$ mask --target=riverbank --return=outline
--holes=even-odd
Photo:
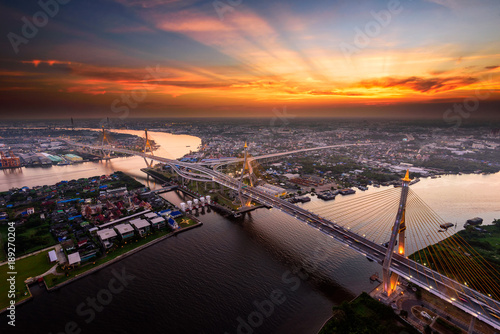
[[[48,279],[55,277],[60,277],[61,275],[48,274],[44,278],[44,284],[47,290],[51,291],[59,289],[79,279],[92,274],[110,265],[120,261],[144,249],[154,245],[162,241],[194,228],[200,227],[204,224],[194,217],[188,217],[197,222],[192,225],[180,228],[176,230],[156,238],[144,244],[134,248],[124,253],[117,255],[116,257],[104,258],[104,262],[95,267],[89,267],[84,269],[84,271],[73,276],[65,277],[64,281],[55,284],[47,283]],[[15,303],[16,307],[30,299],[32,295],[29,288],[26,284],[28,295],[24,298]],[[8,307],[5,307],[0,310],[0,314],[6,311]],[[80,268],[87,267],[85,266]],[[45,255],[46,251],[43,255]]]
[[[24,302],[32,296],[28,286],[24,282],[31,277],[35,277],[45,272],[55,265],[48,262],[48,251],[55,247],[51,247],[51,248],[27,257],[15,259],[15,272],[17,273],[15,276],[16,301],[15,305],[17,306]],[[4,280],[0,286],[0,303],[1,313],[5,312],[7,307],[8,307],[11,299],[8,297],[9,285]],[[0,276],[3,279],[8,277],[12,274],[7,275],[9,271],[8,264],[0,265]]]
[[[48,291],[56,290],[73,282],[81,278],[94,273],[110,265],[120,261],[142,250],[158,243],[164,240],[177,235],[191,229],[199,227],[203,225],[199,220],[196,224],[185,227],[179,229],[164,235],[156,238],[143,245],[137,247],[130,250],[125,253],[117,255],[116,257],[110,258],[102,263],[96,267],[90,268],[81,273],[76,274],[76,275],[54,285],[47,283],[47,278],[49,279],[58,276],[56,275],[44,278],[44,282],[46,287]]]
[[[500,295],[495,290],[492,286],[492,281],[499,277],[498,272],[500,272],[500,258],[498,254],[500,253],[500,220],[495,220],[492,225],[480,226],[470,226],[437,243],[420,250],[410,255],[409,258],[420,263],[424,263],[434,270],[460,281],[466,281],[466,284],[476,290],[486,295],[490,295],[494,298],[498,299]],[[473,270],[481,270],[479,275],[474,275],[467,271],[458,274],[454,268],[464,267],[476,268]],[[487,262],[489,265],[482,264]]]

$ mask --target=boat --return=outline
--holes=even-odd
[[[354,194],[356,191],[350,188],[348,188],[340,190],[340,194],[345,195]]]
[[[420,178],[418,178],[414,179],[414,180],[410,182],[410,185],[412,185],[416,183],[420,182]]]
[[[335,199],[336,195],[329,191],[325,191],[325,192],[320,193],[316,196],[319,198],[325,201],[327,201]]]
[[[312,200],[311,199],[310,197],[305,197],[306,196],[302,197],[295,197],[290,199],[290,203],[294,204],[299,202],[302,203],[308,202]]]
[[[464,225],[464,227],[471,225],[475,226],[476,225],[481,225],[483,221],[483,219],[479,217],[475,217],[471,219],[468,219]]]
[[[454,224],[452,223],[444,223],[440,225],[441,228],[445,230],[447,230],[449,228],[454,226]]]

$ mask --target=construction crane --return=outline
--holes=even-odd
[[[14,154],[10,149],[9,153],[9,157],[4,153],[0,151],[0,168],[16,168],[21,166],[20,162],[20,158],[14,155]]]

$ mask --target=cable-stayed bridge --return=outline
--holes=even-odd
[[[278,209],[306,223],[383,266],[383,288],[387,298],[397,292],[398,278],[402,277],[496,328],[500,330],[500,274],[477,254],[460,238],[446,238],[452,235],[452,229],[439,227],[446,223],[422,201],[409,187],[410,181],[408,173],[402,181],[401,187],[386,190],[354,200],[308,210],[250,186],[242,186],[242,178],[237,179],[205,166],[156,156],[147,151],[148,137],[144,152],[115,148],[109,145],[96,146],[81,144],[66,140],[67,144],[95,151],[108,152],[116,152],[143,157],[149,166],[154,161],[169,166],[182,177],[191,180],[205,182],[215,182],[238,192],[240,197],[255,201]],[[246,149],[242,173],[252,168],[247,168]],[[426,251],[427,245],[435,252]],[[413,254],[410,259],[407,254]]]

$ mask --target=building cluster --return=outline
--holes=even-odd
[[[57,137],[67,138],[68,136],[77,141],[90,142],[94,144],[101,143],[102,133],[88,130],[73,130],[57,128],[40,128],[34,129],[27,127],[22,129],[14,128],[2,129],[0,126],[0,169],[26,167],[49,167],[55,165],[65,165],[88,161],[93,161],[101,159],[100,156],[88,152],[76,151],[74,147],[70,147],[62,140]],[[140,151],[144,146],[144,139],[136,136],[124,134],[107,135],[112,139],[113,145],[118,148],[126,148]]]
[[[159,230],[164,229],[168,226],[169,228],[174,230],[179,228],[179,227],[175,219],[182,217],[182,213],[180,211],[164,210],[157,212],[148,210],[138,214],[108,223],[94,228],[91,232],[95,232],[104,248],[109,249],[115,244],[116,240],[126,241],[131,238],[138,236],[142,237],[148,234],[153,230]]]
[[[181,212],[154,192],[150,191],[141,184],[120,171],[113,174],[60,182],[53,185],[38,186],[31,188],[25,187],[0,193],[0,221],[15,221],[19,234],[18,238],[20,250],[53,245],[54,241],[61,244],[62,249],[68,256],[67,265],[74,265],[94,259],[116,244],[127,241],[131,238],[139,238],[157,230],[179,228],[178,223],[182,216]],[[24,237],[24,233],[30,234],[29,229],[44,237]]]
[[[375,184],[390,185],[408,168],[414,176],[423,177],[449,173],[495,172],[500,170],[500,133],[487,127],[478,127],[472,135],[469,128],[453,128],[440,127],[433,124],[415,124],[392,121],[376,121],[362,124],[358,121],[330,121],[320,125],[313,121],[309,122],[302,120],[298,123],[291,120],[285,123],[261,121],[245,122],[216,122],[210,123],[171,124],[170,128],[178,134],[189,128],[188,133],[201,137],[203,142],[200,150],[185,157],[190,162],[214,162],[243,156],[243,143],[248,142],[248,151],[251,156],[256,156],[307,148],[334,145],[341,145],[337,148],[291,154],[275,159],[261,160],[254,164],[261,167],[262,173],[268,182],[288,190],[317,187],[338,183],[348,186]]]

